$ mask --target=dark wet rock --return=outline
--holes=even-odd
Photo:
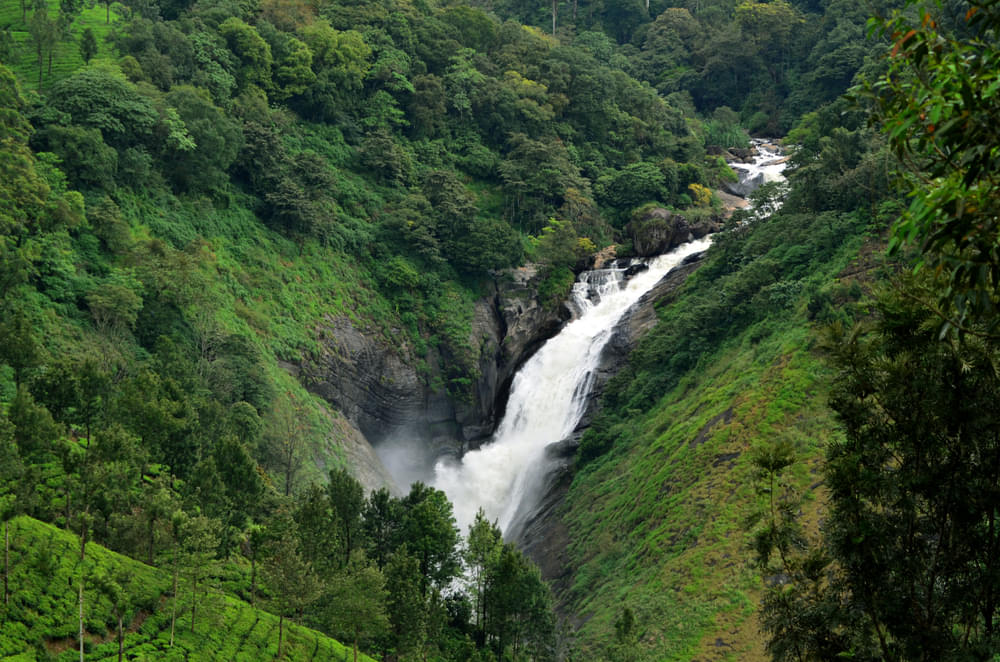
[[[648,270],[649,266],[644,263],[639,263],[630,266],[626,268],[623,274],[625,278],[631,278],[637,274]]]
[[[652,208],[640,218],[629,223],[625,229],[632,240],[634,254],[639,257],[651,257],[667,253],[686,242],[704,237],[721,229],[723,221],[722,217],[714,217],[692,223],[682,215],[663,208]]]

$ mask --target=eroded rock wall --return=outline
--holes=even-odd
[[[476,375],[467,398],[455,398],[439,387],[442,357],[434,350],[425,357],[413,357],[406,347],[395,346],[377,334],[364,331],[347,317],[329,318],[319,334],[322,339],[320,355],[310,365],[301,367],[301,378],[308,388],[330,403],[376,447],[385,442],[404,443],[420,448],[427,461],[445,454],[458,454],[468,447],[476,447],[491,434],[502,415],[510,383],[518,368],[543,342],[557,332],[570,313],[562,306],[544,306],[537,296],[540,274],[530,265],[503,274],[491,284],[487,295],[476,303],[468,342],[479,351]],[[415,367],[423,360],[424,372]]]

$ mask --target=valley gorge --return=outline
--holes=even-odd
[[[0,659],[45,662],[356,659],[365,662],[769,662],[989,659],[998,652],[997,457],[996,226],[996,94],[998,8],[982,0],[740,0],[532,5],[515,0],[314,0],[126,0],[104,3],[38,1],[0,4],[0,524],[3,528]]]

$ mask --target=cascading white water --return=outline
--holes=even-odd
[[[739,183],[731,187],[732,191],[745,197],[764,184],[772,182],[782,182],[786,180],[783,174],[787,164],[787,159],[774,144],[765,140],[755,139],[751,142],[754,149],[754,155],[751,163],[729,162],[730,167],[736,171],[739,178]]]
[[[710,239],[686,243],[669,254],[652,259],[647,269],[626,280],[622,269],[598,270],[584,273],[574,287],[572,304],[577,317],[546,343],[527,361],[514,378],[505,415],[490,443],[477,450],[466,453],[460,461],[440,460],[435,467],[434,487],[444,491],[452,502],[458,526],[465,532],[480,507],[505,533],[524,499],[532,497],[545,473],[545,446],[569,437],[583,414],[602,350],[625,312],[687,256],[707,249]]]

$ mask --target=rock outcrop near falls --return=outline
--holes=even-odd
[[[475,446],[490,435],[503,410],[507,389],[518,368],[539,345],[556,333],[569,314],[565,307],[545,307],[537,298],[539,275],[531,265],[504,274],[491,285],[488,295],[476,303],[471,327],[470,346],[478,350],[477,375],[471,387],[471,397],[462,401],[431,385],[442,382],[440,367],[446,359],[435,349],[425,357],[414,357],[406,347],[395,346],[377,334],[364,331],[346,317],[330,318],[320,331],[321,349],[318,360],[303,369],[303,383],[342,412],[375,447],[383,442],[400,438],[425,450],[428,460],[446,453],[459,454],[464,447]],[[416,369],[421,358],[426,364],[426,373]]]
[[[632,242],[634,254],[640,257],[652,257],[667,253],[684,243],[701,238],[722,228],[723,218],[711,218],[696,222],[691,222],[683,216],[664,208],[655,207],[648,210],[639,218],[629,223],[625,229]]]

